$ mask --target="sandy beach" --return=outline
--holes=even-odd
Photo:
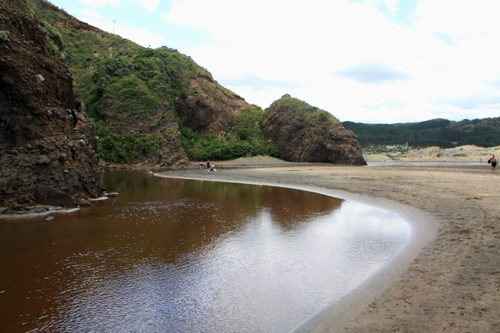
[[[305,189],[373,205],[396,212],[412,223],[412,240],[404,251],[370,278],[368,282],[314,316],[296,330],[310,332],[386,332],[390,331],[413,332],[432,332],[441,331],[464,332],[500,332],[500,170],[493,174],[487,162],[479,163],[369,163],[376,166],[355,167],[322,164],[294,163],[256,158],[217,164],[217,172],[205,172],[196,169],[164,173],[164,176],[275,185]]]

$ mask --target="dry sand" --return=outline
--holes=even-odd
[[[500,146],[487,148],[470,145],[453,148],[449,148],[445,149],[437,147],[430,147],[408,152],[407,153],[391,157],[403,161],[418,161],[422,162],[437,161],[443,162],[444,161],[469,161],[478,162],[482,160],[484,162],[488,160],[491,156],[491,154],[496,154],[498,157],[500,153]],[[388,161],[392,158],[386,155],[380,154],[369,154],[364,156],[367,161]]]
[[[339,301],[326,308],[300,327],[297,331],[330,332],[348,331],[353,332],[436,332],[441,331],[464,332],[500,332],[500,170],[493,174],[488,163],[464,165],[451,163],[417,164],[404,163],[362,167],[288,163],[272,159],[259,158],[217,164],[217,172],[202,172],[196,169],[163,174],[173,177],[242,182],[297,187],[384,207],[399,213],[413,223],[413,239],[403,252],[373,276],[370,280]]]

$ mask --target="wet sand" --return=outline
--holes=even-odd
[[[456,332],[500,332],[500,170],[493,174],[488,164],[462,165],[453,163],[356,167],[319,164],[298,164],[261,160],[236,163],[217,163],[217,172],[208,172],[197,170],[170,172],[162,174],[171,177],[276,185],[305,189],[375,205],[396,212],[412,223],[412,240],[402,253],[376,273],[370,280],[345,297],[318,313],[296,330],[311,332],[386,332],[390,331],[419,332],[451,331]]]

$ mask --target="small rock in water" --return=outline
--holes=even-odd
[[[87,207],[91,206],[91,203],[87,200],[82,198],[80,201],[80,206],[83,207]]]

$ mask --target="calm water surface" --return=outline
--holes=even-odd
[[[313,193],[273,187],[161,178],[146,174],[129,172],[104,173],[103,181],[106,189],[120,193],[119,197],[95,202],[95,207],[83,209],[75,213],[57,214],[28,219],[0,220],[0,329],[6,332],[228,332],[288,332],[360,283],[399,250],[409,238],[409,226],[399,217],[389,212]]]

